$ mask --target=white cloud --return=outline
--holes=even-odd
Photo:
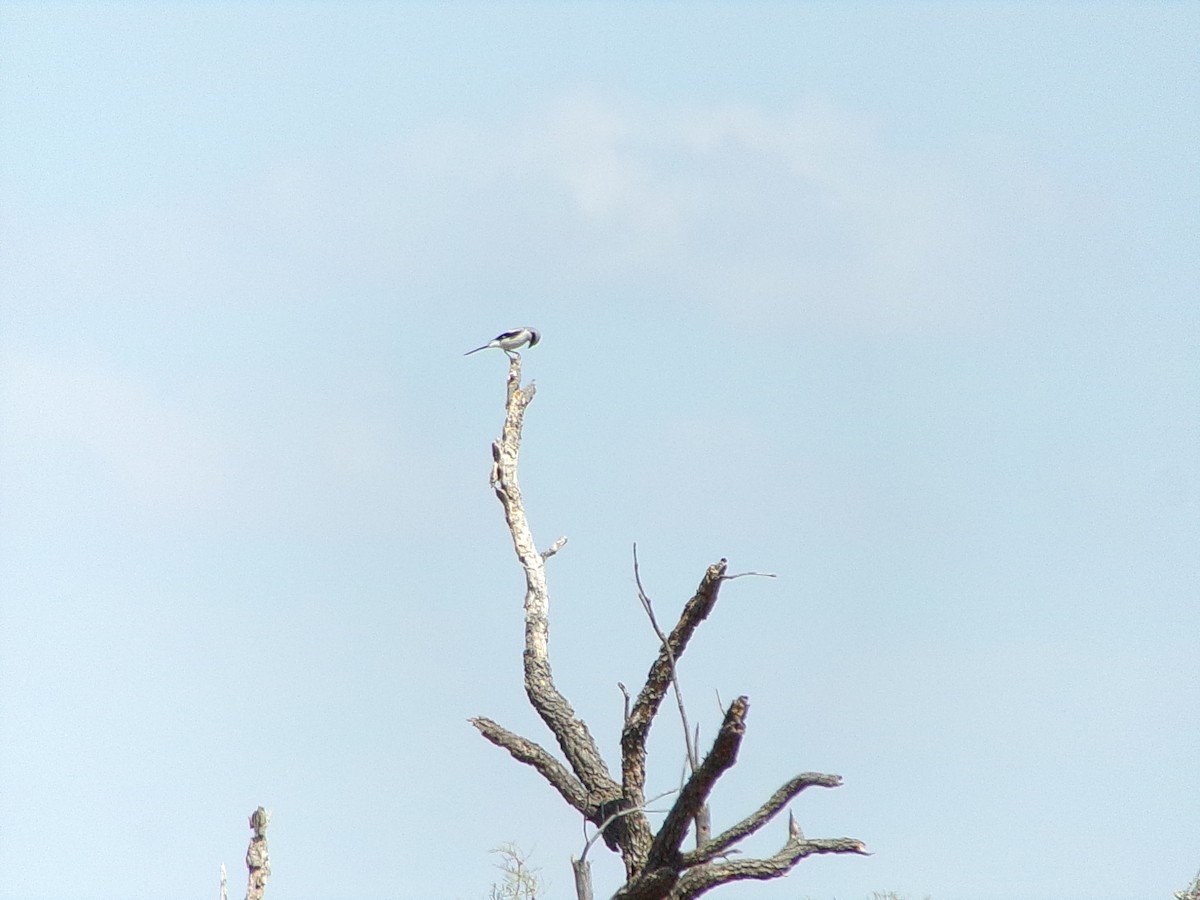
[[[578,97],[554,109],[545,123],[547,188],[567,193],[577,216],[600,246],[622,246],[624,264],[675,278],[719,308],[789,317],[831,317],[851,321],[876,320],[884,324],[962,315],[979,253],[970,201],[946,159],[905,159],[889,151],[867,124],[816,102],[783,115],[749,107],[721,106],[669,110],[625,109]]]
[[[366,297],[393,290],[397,305],[421,315],[457,298],[537,293],[556,297],[555,303],[588,302],[619,284],[623,302],[658,304],[722,318],[752,330],[790,328],[814,321],[864,329],[953,327],[999,294],[991,278],[1004,251],[985,240],[996,213],[972,167],[1000,165],[986,154],[958,160],[947,147],[900,153],[863,117],[815,100],[777,112],[751,105],[655,106],[578,94],[560,98],[513,116],[469,120],[433,119],[377,143],[296,148],[228,181],[224,191],[107,211],[106,218],[25,253],[18,285],[40,304],[111,290],[152,303],[159,297],[235,307],[324,300],[335,292]],[[46,272],[79,272],[78,283],[45,283]],[[62,247],[74,248],[64,264]]]
[[[596,281],[660,292],[660,302],[706,306],[712,313],[772,328],[815,319],[864,328],[935,327],[969,318],[990,289],[986,272],[996,251],[987,245],[989,210],[980,190],[969,189],[972,163],[945,146],[901,153],[866,119],[816,100],[779,112],[748,105],[654,107],[575,93],[506,118],[429,121],[373,147],[328,147],[306,160],[282,159],[240,185],[243,195],[232,203],[234,228],[251,233],[253,258],[270,267],[271,279],[318,283],[344,284],[348,271],[387,272],[407,287],[478,289],[477,281],[589,296]]]
[[[455,271],[463,255],[481,270],[555,282],[621,279],[633,285],[654,285],[666,303],[704,304],[720,315],[777,324],[816,318],[862,327],[927,326],[969,317],[986,288],[986,205],[965,188],[968,180],[948,147],[919,154],[895,152],[868,122],[824,103],[813,102],[778,113],[751,106],[720,105],[662,108],[572,94],[513,119],[440,124],[404,136],[367,168],[381,189],[370,201],[400,254],[420,246],[419,262]]]

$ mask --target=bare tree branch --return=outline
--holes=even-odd
[[[583,858],[577,859],[572,857],[571,862],[576,890],[576,900],[593,900],[593,894],[590,862]]]
[[[586,816],[588,812],[587,789],[561,763],[539,745],[505,729],[490,719],[483,717],[476,717],[469,720],[489,742],[509,751],[513,758],[534,768],[557,790],[566,802]]]
[[[695,827],[695,842],[697,849],[703,847],[711,838],[711,808],[706,801],[697,813],[694,821]],[[693,740],[693,746],[698,746],[700,737],[700,728],[697,723]]]
[[[660,642],[660,648],[666,650],[670,669],[670,680],[676,699],[684,736],[685,750],[690,772],[695,773],[699,764],[696,748],[699,740],[699,726],[693,737],[682,693],[676,662],[667,637],[662,631],[657,622],[650,599],[646,593],[640,578],[640,568],[636,542],[633,547],[634,574],[640,600],[654,631]],[[711,837],[711,810],[706,802],[696,812],[694,820],[696,846],[701,848]],[[628,694],[626,693],[625,722],[629,720]]]
[[[500,438],[493,443],[490,482],[503,507],[516,555],[526,576],[524,663],[524,683],[528,699],[554,736],[566,760],[565,765],[544,748],[480,716],[470,720],[486,739],[508,751],[515,759],[535,769],[599,831],[587,840],[581,859],[572,861],[580,900],[591,895],[587,852],[598,837],[623,856],[627,884],[615,895],[618,900],[679,900],[697,896],[728,880],[779,878],[804,857],[817,853],[867,853],[861,842],[851,839],[807,840],[789,814],[789,839],[777,854],[764,859],[726,858],[732,847],[773,819],[798,793],[810,786],[835,787],[841,783],[839,776],[805,772],[784,784],[759,809],[712,840],[706,802],[722,774],[735,764],[745,730],[748,699],[741,695],[730,706],[708,754],[701,762],[697,757],[698,732],[693,736],[678,681],[678,663],[697,628],[714,609],[722,582],[746,576],[775,577],[758,571],[729,575],[725,558],[710,566],[669,634],[663,634],[642,584],[635,545],[634,569],[640,598],[661,645],[636,700],[622,684],[624,721],[621,737],[621,784],[613,779],[588,728],[555,686],[549,662],[549,596],[545,562],[565,545],[565,537],[539,553],[526,516],[517,472],[524,413],[536,393],[533,384],[521,387],[521,356],[514,353],[509,356],[505,419]],[[690,774],[655,836],[646,815],[646,741],[669,685],[674,688],[687,744]],[[690,823],[695,822],[697,849],[685,853],[680,848]]]
[[[766,859],[741,859],[718,863],[712,862],[686,870],[667,896],[672,900],[687,900],[698,896],[719,885],[732,881],[749,879],[766,880],[780,877],[786,874],[803,858],[815,854],[838,853],[868,854],[862,842],[849,838],[813,840],[805,839],[794,819],[789,816],[789,838],[778,853]]]
[[[561,536],[550,547],[540,553],[544,561],[558,553],[568,541],[567,536]]]
[[[524,676],[526,693],[532,706],[550,729],[571,768],[590,798],[584,806],[577,806],[593,822],[603,821],[611,812],[638,805],[625,802],[621,788],[612,777],[586,724],[578,718],[568,700],[556,689],[548,656],[549,624],[549,594],[545,569],[546,557],[537,550],[526,515],[518,477],[518,464],[524,414],[536,391],[533,384],[521,388],[521,355],[510,354],[506,393],[506,414],[500,438],[493,444],[492,486],[503,507],[516,554],[526,576]],[[610,847],[621,846],[628,871],[636,864],[620,837],[631,831],[639,835],[638,843],[649,844],[649,823],[639,813],[624,819],[604,836]],[[562,793],[561,778],[555,786]]]
[[[640,578],[640,568],[636,542],[633,546],[633,560],[635,580],[640,601],[654,631],[660,642],[660,649],[666,652],[669,669],[669,678],[675,695],[684,733],[685,749],[691,772],[695,771],[698,765],[697,753],[692,742],[690,728],[678,676],[676,661],[667,637],[662,631],[657,622],[650,599],[645,591]]]
[[[555,687],[548,657],[549,595],[543,556],[536,548],[526,514],[518,478],[518,463],[524,414],[535,393],[535,386],[520,387],[521,356],[513,353],[510,358],[507,386],[506,417],[497,446],[494,490],[502,504],[517,556],[525,572],[527,584],[525,603],[525,686],[531,703],[553,733],[576,775],[590,788],[612,780],[586,725],[576,717],[570,704]]]
[[[735,699],[731,705],[709,753],[684,787],[655,838],[645,865],[645,870],[652,870],[664,865],[680,866],[680,848],[688,826],[705,802],[720,775],[735,763],[742,738],[745,732],[745,717],[748,711],[749,699],[743,696]]]
[[[614,894],[612,900],[660,900],[669,896],[679,879],[679,872],[669,867],[663,867],[650,872],[644,873],[632,879],[624,886]]]
[[[622,773],[624,801],[631,806],[644,806],[646,742],[650,726],[670,683],[673,662],[679,659],[698,625],[708,616],[715,604],[728,562],[722,558],[718,563],[709,566],[695,594],[685,605],[678,622],[664,642],[627,719],[622,734]],[[644,844],[630,849],[639,863],[643,864],[650,845],[649,832],[647,828]]]
[[[248,819],[253,835],[247,850],[245,861],[248,869],[248,883],[246,900],[262,900],[265,893],[265,887],[271,872],[266,835],[270,816],[261,805]]]
[[[757,831],[768,822],[804,789],[813,786],[831,788],[842,786],[841,776],[808,772],[797,775],[782,786],[755,812],[696,850],[683,855],[684,866],[693,866],[717,857],[734,844]]]
[[[585,859],[590,849],[598,837],[602,837],[609,826],[623,817],[636,813],[659,812],[643,807],[635,809],[623,809],[611,814],[601,823],[597,827],[596,833],[586,840],[580,859]],[[649,804],[676,792],[672,790],[661,793],[650,799]]]

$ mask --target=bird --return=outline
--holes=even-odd
[[[494,348],[502,349],[505,353],[510,355],[514,351],[525,346],[533,347],[540,341],[540,334],[536,329],[525,327],[502,333],[491,341],[464,354],[469,355],[485,349]]]

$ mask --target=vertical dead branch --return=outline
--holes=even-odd
[[[628,717],[621,737],[623,787],[626,802],[635,807],[644,806],[646,743],[650,727],[670,683],[674,662],[678,660],[699,623],[705,619],[714,607],[727,564],[723,559],[708,568],[696,593],[686,604],[677,624],[661,646],[658,657],[652,665],[645,684],[638,696]],[[649,850],[649,843],[639,848],[640,862],[643,866]]]
[[[577,719],[569,702],[555,687],[549,661],[549,592],[546,577],[546,558],[537,550],[525,511],[518,476],[518,464],[524,413],[535,394],[535,384],[520,387],[521,356],[512,353],[508,373],[506,415],[500,439],[494,446],[493,488],[503,507],[515,550],[526,577],[524,670],[526,691],[531,703],[554,734],[573,769],[585,785],[611,778],[586,725]]]
[[[591,865],[588,860],[572,858],[571,862],[573,873],[577,900],[593,900],[593,892],[591,876]]]
[[[694,772],[699,764],[684,703],[674,655],[667,637],[660,628],[653,610],[652,602],[645,591],[640,578],[640,566],[636,542],[633,546],[633,558],[634,574],[640,602],[660,643],[660,648],[665,651],[669,668],[669,679],[674,691],[681,720],[685,744],[685,751],[690,771]],[[626,714],[626,720],[630,717]]]
[[[734,700],[729,709],[712,748],[703,762],[685,785],[655,838],[646,865],[648,869],[680,861],[680,848],[689,823],[704,804],[720,775],[735,763],[745,729],[745,720],[749,704],[748,697],[742,696]]]
[[[270,817],[266,810],[260,805],[249,818],[249,825],[253,832],[246,856],[246,863],[248,871],[248,883],[246,900],[263,900],[266,883],[271,873],[266,835]]]
[[[687,759],[690,772],[694,774],[699,766],[696,748],[698,741],[698,727],[695,741],[693,741],[691,728],[687,714],[677,670],[676,661],[667,637],[660,628],[653,610],[652,602],[646,593],[640,577],[640,565],[636,542],[633,546],[633,559],[634,573],[639,599],[654,631],[660,642],[660,648],[666,652],[669,666],[669,678],[674,691],[681,721]],[[698,848],[706,842],[711,834],[711,814],[708,805],[704,804],[697,812],[694,820],[696,844]],[[629,722],[628,695],[626,692],[626,707],[624,721]]]
[[[506,392],[506,414],[500,438],[493,443],[491,484],[503,508],[515,551],[526,577],[524,612],[525,623],[524,680],[527,697],[554,736],[582,790],[563,780],[560,772],[555,771],[559,792],[592,823],[599,825],[613,812],[623,808],[621,786],[613,779],[586,724],[578,718],[568,700],[555,687],[549,660],[549,593],[546,576],[546,562],[564,543],[560,538],[545,555],[538,551],[527,519],[518,476],[518,466],[524,414],[535,395],[535,385],[520,386],[522,358],[516,353],[510,355]],[[649,847],[651,832],[643,814],[636,822],[633,816],[623,818],[604,833],[605,842],[613,849],[624,848],[619,835],[636,833],[642,846]],[[542,757],[506,737],[508,733],[483,718],[471,720],[487,737],[524,760],[542,759],[542,772],[551,770]],[[628,870],[636,861],[623,849]]]

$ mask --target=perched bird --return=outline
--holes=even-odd
[[[531,347],[537,344],[540,339],[539,331],[526,327],[502,333],[487,344],[470,351],[463,355],[470,355],[485,349],[496,348],[504,350],[506,354],[525,346]]]

